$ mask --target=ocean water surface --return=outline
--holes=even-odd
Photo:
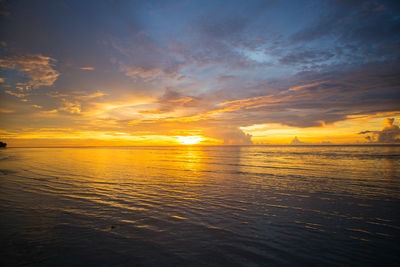
[[[32,265],[37,266],[171,266],[248,266],[271,265],[400,265],[400,146],[280,146],[273,146],[183,147],[60,148],[10,148],[0,150],[0,266]]]

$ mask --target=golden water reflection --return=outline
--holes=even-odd
[[[121,251],[129,251],[129,244],[136,243],[140,247],[150,246],[185,253],[199,260],[196,255],[203,255],[204,249],[209,247],[231,257],[242,255],[250,248],[259,252],[259,258],[264,259],[269,257],[267,247],[273,247],[275,252],[284,249],[286,254],[308,257],[307,251],[323,249],[330,252],[332,258],[347,256],[344,262],[351,263],[357,252],[353,249],[372,244],[383,244],[380,250],[387,252],[394,244],[400,222],[396,212],[400,198],[400,147],[284,147],[240,146],[215,147],[188,146],[176,147],[9,149],[0,152],[0,207],[10,223],[2,228],[16,237],[28,229],[41,240],[50,245],[55,240],[69,239],[72,244],[79,244],[84,236],[90,245],[81,248],[79,253],[91,254],[90,248],[107,244],[107,248],[121,246]],[[162,258],[151,249],[143,251],[150,258]],[[376,246],[364,248],[368,255],[377,250]],[[234,251],[218,244],[228,244]],[[350,245],[343,247],[343,239]],[[89,243],[99,237],[98,242]],[[299,252],[300,247],[306,251]]]

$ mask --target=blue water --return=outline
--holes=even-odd
[[[271,265],[400,265],[400,146],[336,146],[292,147],[244,146],[240,147],[145,147],[113,148],[10,148],[0,150],[0,266],[34,265],[39,266],[170,266],[248,266]]]

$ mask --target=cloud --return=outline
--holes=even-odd
[[[147,68],[132,66],[123,66],[122,65],[121,70],[126,76],[130,77],[135,81],[140,78],[144,80],[145,82],[152,81],[158,78],[164,74],[164,73],[161,69],[157,68]]]
[[[184,95],[168,87],[165,92],[162,96],[158,98],[157,103],[160,106],[156,109],[148,110],[141,111],[140,113],[145,114],[161,114],[171,112],[176,110],[180,108],[188,108],[199,107],[201,100],[200,98]]]
[[[254,85],[255,89],[242,90],[259,96],[247,97],[227,101],[223,101],[218,104],[220,108],[210,112],[223,114],[230,113],[230,124],[234,121],[241,126],[263,123],[282,123],[286,125],[300,127],[320,126],[343,120],[352,115],[381,113],[399,110],[398,100],[399,68],[391,64],[375,64],[358,68],[339,70],[334,68],[328,72],[305,72],[282,80],[278,80],[275,84],[269,83],[265,86]],[[233,90],[228,93],[235,94]]]
[[[207,136],[223,140],[227,144],[250,144],[251,138],[240,131],[240,127],[266,123],[278,123],[289,126],[302,128],[315,127],[321,127],[341,121],[345,121],[351,116],[398,111],[398,68],[392,65],[378,64],[359,68],[341,70],[333,69],[329,72],[308,72],[278,80],[274,83],[265,83],[253,84],[254,88],[247,88],[240,91],[243,96],[255,94],[259,96],[254,96],[232,99],[236,94],[234,90],[217,92],[210,92],[197,96],[191,96],[169,89],[156,102],[160,107],[150,110],[138,111],[142,114],[163,114],[163,116],[147,117],[137,117],[127,122],[133,129],[153,131],[157,133],[169,134],[174,128],[195,129],[201,130]],[[380,88],[379,92],[375,88]]]
[[[300,141],[297,137],[296,135],[291,142],[290,144],[293,145],[304,145],[307,143]]]
[[[160,45],[160,44],[152,39],[147,31],[135,29],[128,37],[121,38],[117,37],[109,37],[109,43],[120,56],[118,59],[112,61],[118,65],[119,70],[135,82],[153,83],[161,81],[165,82],[170,79],[175,80],[179,80],[185,76],[180,73],[180,69],[187,63],[183,55],[177,55],[176,51]]]
[[[383,123],[383,129],[380,131],[363,131],[358,134],[364,135],[369,134],[365,137],[369,142],[376,143],[400,143],[400,129],[398,125],[396,123],[395,118],[386,118]]]
[[[52,98],[57,99],[57,103],[55,104],[59,107],[55,110],[70,114],[81,114],[84,105],[86,107],[91,105],[93,100],[102,97],[106,95],[105,93],[99,91],[92,93],[88,93],[80,91],[76,91],[65,93],[60,93],[56,91],[53,91],[46,94]]]
[[[376,140],[380,143],[396,143],[400,142],[400,129],[398,125],[394,124],[395,120],[394,118],[387,118],[384,122],[384,126],[383,130],[378,133],[378,140]]]
[[[381,3],[366,0],[368,1],[323,1],[317,4],[316,8],[321,10],[321,16],[315,16],[309,25],[302,28],[290,37],[290,40],[298,46],[303,43],[306,47],[314,44],[321,48],[321,43],[332,42],[336,45],[328,46],[330,52],[334,52],[335,56],[344,63],[353,61],[362,62],[378,60],[380,59],[391,60],[396,57],[396,52],[382,49],[385,45],[391,45],[398,40],[398,35],[400,28],[400,24],[397,19],[397,15],[399,10],[399,4],[394,1],[385,1]]]
[[[59,111],[63,111],[70,114],[77,114],[81,113],[81,104],[78,102],[71,102],[65,99],[62,99],[62,103],[60,107],[58,109]]]
[[[224,145],[253,145],[253,143],[251,139],[252,135],[244,133],[243,131],[236,127],[228,126],[225,126],[227,125],[216,128],[205,129],[205,134],[210,137],[222,140]]]
[[[291,141],[289,144],[292,145],[301,145],[299,146],[304,145],[331,145],[333,144],[329,141],[313,142],[307,142],[301,141],[296,135]]]
[[[65,124],[105,131],[117,130],[132,133],[162,134],[172,136],[188,132],[194,135],[201,134],[220,139],[227,144],[251,144],[252,137],[240,130],[252,125],[275,123],[298,128],[323,127],[347,120],[351,116],[362,116],[399,110],[399,23],[395,1],[379,3],[367,0],[353,4],[348,1],[331,1],[306,3],[270,1],[257,1],[240,5],[234,4],[227,6],[224,1],[211,1],[207,4],[202,3],[180,4],[171,10],[149,11],[149,7],[160,3],[149,4],[107,1],[92,8],[79,7],[82,12],[76,14],[73,2],[68,9],[57,9],[58,3],[36,4],[28,2],[12,4],[16,17],[5,22],[7,46],[1,47],[4,56],[14,51],[31,51],[36,54],[9,56],[0,59],[0,66],[11,73],[1,85],[7,93],[21,99],[30,94],[31,104],[23,104],[12,97],[6,98],[23,106],[20,111],[33,112],[32,104],[39,104],[44,107],[31,116],[39,116],[42,120],[23,119],[24,123],[53,124],[61,127]],[[395,127],[386,125],[386,137],[372,131],[362,133],[375,141],[387,139]],[[26,90],[57,84],[57,90]],[[56,60],[42,55],[55,55],[62,64],[55,66]],[[54,121],[46,120],[45,113],[54,115]],[[89,23],[82,14],[93,15]],[[56,67],[62,68],[63,76],[59,77]],[[12,80],[16,89],[6,88]],[[15,72],[21,72],[26,77],[15,77]],[[76,23],[67,23],[73,16]],[[134,102],[145,96],[146,101]],[[18,23],[21,21],[33,21],[36,23]],[[100,87],[104,92],[92,92]],[[53,16],[62,11],[64,16]],[[261,137],[254,134],[253,141]],[[391,118],[398,115],[384,115]]]
[[[298,91],[306,88],[318,86],[322,84],[322,82],[315,82],[317,83],[304,84],[292,87],[287,90],[289,91]]]
[[[86,100],[88,100],[101,97],[106,95],[105,93],[101,92],[96,92],[89,94],[85,94],[74,96],[75,99]]]
[[[81,91],[74,91],[66,93],[61,93],[57,91],[52,91],[48,93],[47,94],[47,95],[53,98],[71,98],[77,100],[88,100],[101,97],[106,95],[108,95],[104,93],[99,91],[92,93],[88,93]]]
[[[27,96],[27,94],[21,93],[17,93],[7,90],[4,92],[10,95],[14,96],[18,98],[25,98],[23,97]]]
[[[299,64],[303,65],[308,64],[321,64],[335,56],[332,52],[326,51],[305,50],[303,51],[293,51],[286,55],[281,58],[280,58],[279,62],[283,64],[291,65],[295,65]]]
[[[56,60],[49,57],[44,56],[40,54],[27,54],[25,55],[21,55],[7,56],[0,59],[0,68],[2,68],[19,71],[25,74],[30,80],[23,84],[25,90],[35,89],[41,86],[50,86],[54,84],[60,74],[53,67]]]
[[[85,70],[92,71],[96,69],[93,67],[81,67],[80,70]]]

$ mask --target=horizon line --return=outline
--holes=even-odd
[[[241,144],[235,145],[177,145],[133,145],[111,146],[100,146],[102,145],[94,146],[9,146],[4,149],[11,148],[112,148],[135,147],[240,147],[238,146],[245,147],[261,146],[280,147],[318,147],[341,146],[400,146],[400,143],[363,143],[361,144],[303,144],[299,145],[287,144],[257,144],[239,145]]]

